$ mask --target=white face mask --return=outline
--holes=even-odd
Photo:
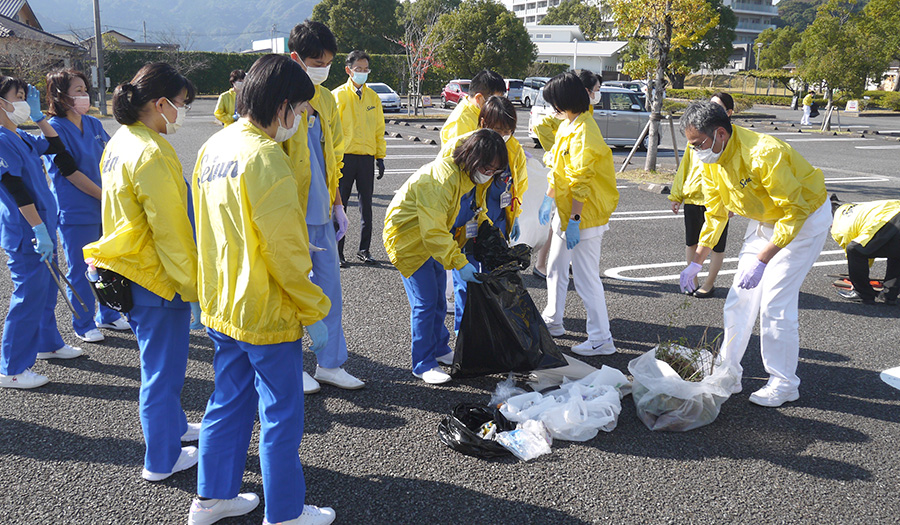
[[[170,122],[163,112],[161,114],[166,123],[166,134],[173,134],[184,125],[188,109],[187,107],[178,107],[166,98],[166,102],[170,104],[175,109],[177,114],[176,117],[175,122]]]
[[[285,128],[279,121],[277,130],[273,140],[280,143],[284,142],[293,136],[298,130],[301,119],[291,107],[291,110],[295,118],[291,128]]]
[[[508,135],[502,135],[504,142],[508,142],[508,140],[513,136],[510,134]]]
[[[598,92],[591,92],[589,95],[590,104],[593,106],[597,106],[600,104],[601,100],[602,97],[601,92],[597,91]]]
[[[709,148],[701,150],[696,150],[696,148],[694,152],[700,161],[707,164],[716,163],[724,150],[724,146],[718,153],[713,152],[716,141],[716,134],[714,134],[713,142]]]
[[[493,177],[484,173],[480,170],[476,170],[473,175],[473,178],[476,184],[483,184],[491,181]]]
[[[307,74],[314,85],[319,85],[323,83],[328,77],[331,65],[323,67],[310,67],[305,64],[301,59],[300,62],[305,68]]]
[[[243,83],[243,81],[235,81],[233,85],[235,91],[239,91],[242,87]]]
[[[19,126],[28,120],[30,116],[30,107],[27,101],[18,101],[12,102],[5,99],[2,99],[13,106],[13,111],[8,111],[4,110],[10,120],[15,126]]]

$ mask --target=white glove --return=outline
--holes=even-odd
[[[344,205],[338,204],[333,206],[332,210],[333,222],[337,225],[336,240],[339,241],[343,238],[347,231],[349,226],[349,221],[344,209]]]

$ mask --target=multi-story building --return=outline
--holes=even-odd
[[[723,0],[723,4],[733,10],[738,19],[734,44],[752,43],[763,30],[775,27],[772,21],[778,14],[778,9],[772,4],[772,0]]]

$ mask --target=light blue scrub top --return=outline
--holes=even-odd
[[[306,219],[307,225],[322,225],[330,223],[330,215],[331,201],[327,185],[323,147],[323,135],[321,125],[321,119],[317,115],[310,117],[311,125],[308,132],[308,147],[310,154],[311,177],[308,198]]]

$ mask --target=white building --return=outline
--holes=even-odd
[[[772,21],[778,14],[778,10],[771,0],[723,0],[723,4],[733,10],[738,19],[734,44],[752,43],[763,30],[775,27]]]
[[[619,70],[619,52],[627,46],[627,42],[619,41],[586,41],[578,26],[550,25],[529,25],[525,27],[532,41],[538,49],[537,62],[563,63],[568,64],[573,69],[585,69],[600,74],[606,72],[607,79]]]
[[[548,8],[558,6],[562,0],[502,0],[503,4],[527,25],[539,23],[547,13]]]
[[[246,53],[279,53],[283,54],[289,52],[288,47],[287,38],[283,37],[275,37],[266,39],[253,41],[250,50],[244,51]]]

